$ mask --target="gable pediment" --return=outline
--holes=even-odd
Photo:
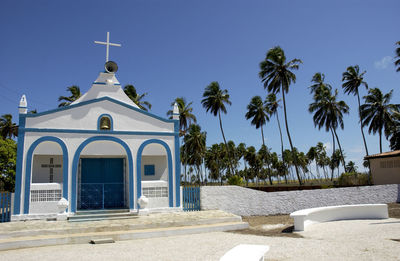
[[[94,131],[99,130],[98,122],[100,116],[105,115],[110,116],[113,124],[113,131],[127,131],[150,132],[174,132],[174,121],[160,117],[109,97],[103,97],[98,99],[82,102],[65,107],[37,114],[26,114],[26,128],[48,129],[67,130],[83,130]]]

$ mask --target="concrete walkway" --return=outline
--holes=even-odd
[[[323,223],[310,226],[308,230],[300,234],[305,238],[271,237],[267,237],[224,232],[218,232],[198,234],[123,241],[110,244],[98,245],[82,244],[45,247],[4,251],[0,251],[0,260],[61,260],[139,260],[143,261],[152,260],[166,261],[171,260],[218,260],[228,250],[239,244],[265,244],[270,246],[270,250],[265,256],[266,260],[346,260],[389,260],[399,260],[400,254],[400,238],[400,219],[386,219],[384,220],[364,220],[342,221]]]
[[[0,250],[5,250],[32,247],[56,245],[87,243],[94,239],[100,239],[111,238],[116,241],[167,236],[234,230],[247,228],[248,224],[242,221],[241,217],[221,211],[217,210],[215,211],[185,212],[159,213],[155,213],[148,216],[137,216],[129,219],[82,222],[54,221],[33,221],[0,223]]]

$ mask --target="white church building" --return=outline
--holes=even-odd
[[[73,216],[80,211],[119,209],[136,213],[139,209],[138,199],[143,195],[148,199],[147,208],[151,211],[176,210],[181,209],[180,186],[179,111],[175,105],[173,119],[166,119],[140,109],[124,92],[115,75],[116,68],[108,68],[106,63],[106,71],[100,73],[88,92],[68,106],[35,114],[28,113],[26,96],[21,97],[19,109],[19,126],[15,194],[12,220],[53,217],[58,212],[57,203],[64,197],[68,202],[66,215]]]

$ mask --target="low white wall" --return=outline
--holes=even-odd
[[[53,213],[58,213],[58,209],[57,204],[59,200],[59,198],[56,199],[58,200],[51,199],[50,201],[46,200],[32,201],[32,192],[35,191],[41,191],[45,199],[46,197],[46,192],[59,191],[59,194],[62,195],[62,183],[34,183],[32,184],[31,185],[31,197],[29,207],[29,213],[32,214]]]
[[[201,210],[207,210],[220,209],[234,214],[244,216],[261,215],[287,214],[302,209],[329,206],[356,204],[370,204],[400,202],[400,185],[394,184],[392,185],[386,185],[355,187],[326,189],[279,192],[264,192],[245,188],[237,186],[205,186],[201,187]]]

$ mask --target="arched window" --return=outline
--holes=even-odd
[[[107,114],[103,114],[102,116],[101,114],[98,120],[98,130],[103,130],[101,131],[109,130],[113,130],[113,122],[111,116]]]

